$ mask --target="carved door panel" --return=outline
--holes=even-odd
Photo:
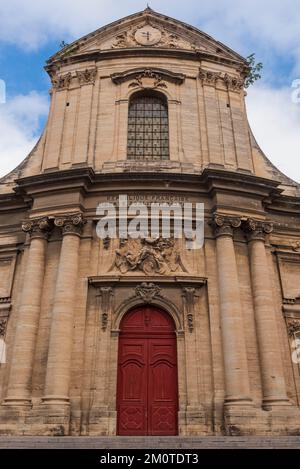
[[[155,435],[177,435],[177,429],[178,396],[177,385],[177,369],[176,342],[176,338],[164,338],[162,339],[149,339],[148,344],[148,351],[149,355],[148,364],[148,434]]]
[[[124,338],[120,340],[118,387],[118,417],[118,435],[145,435],[147,431],[147,352],[147,343],[145,339],[136,340]]]
[[[178,398],[176,338],[172,319],[164,312],[155,308],[146,307],[135,309],[127,314],[121,324],[121,330],[119,344],[118,375],[117,404],[118,421],[117,430],[119,435],[176,435],[178,431],[177,426]]]

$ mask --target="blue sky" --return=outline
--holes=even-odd
[[[299,149],[300,145],[300,102],[296,102],[299,95],[294,87],[294,101],[292,97],[292,83],[300,77],[300,17],[299,0],[241,2],[237,0],[221,0],[177,2],[173,0],[152,0],[149,5],[156,10],[196,26],[245,56],[255,51],[257,60],[264,62],[263,79],[249,90],[247,101],[249,120],[259,144],[272,162],[291,177],[300,181]],[[70,42],[112,21],[145,8],[146,2],[139,0],[75,0],[39,0],[12,0],[8,3],[0,0],[0,78],[6,82],[6,104],[0,104],[0,176],[5,174],[23,160],[34,145],[41,132],[47,117],[49,102],[49,79],[43,68],[48,57],[57,51],[62,40]]]

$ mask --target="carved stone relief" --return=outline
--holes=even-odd
[[[162,47],[191,50],[206,50],[203,44],[195,43],[193,37],[191,40],[185,39],[179,35],[173,32],[165,30],[158,25],[153,23],[147,19],[143,22],[139,23],[139,25],[127,31],[122,32],[116,36],[114,40],[109,47],[113,49],[133,47]],[[102,47],[106,48],[105,43]]]
[[[68,234],[76,234],[80,235],[82,232],[84,225],[86,222],[83,217],[82,214],[78,213],[80,214],[74,214],[72,215],[59,217],[55,218],[54,223],[55,226],[61,228],[62,230],[63,235]]]
[[[223,82],[226,86],[228,90],[232,91],[239,92],[244,89],[244,79],[237,77],[232,76],[226,73],[217,72],[206,70],[200,68],[199,77],[202,81],[205,84],[213,86],[216,86],[217,82],[219,81]]]
[[[67,89],[68,88],[70,84],[72,79],[72,75],[70,71],[69,73],[68,73],[64,75],[56,75],[52,77],[52,84],[54,89],[59,90]]]
[[[241,227],[242,222],[240,218],[239,217],[222,215],[215,213],[212,220],[210,224],[213,228],[216,236],[229,235],[233,236],[233,230],[237,228]]]
[[[194,329],[194,307],[197,297],[198,297],[196,288],[191,287],[187,287],[183,288],[183,297],[185,301],[186,313],[187,322],[189,331],[192,332]]]
[[[43,217],[43,218],[27,220],[22,223],[22,231],[23,231],[30,234],[31,238],[36,237],[41,237],[47,239],[53,226],[53,224],[51,220],[50,221],[48,217]]]
[[[297,332],[298,333],[300,334],[300,319],[288,319],[287,324],[288,335],[293,338]]]
[[[99,293],[98,298],[100,299],[101,317],[102,330],[105,331],[107,328],[109,316],[110,313],[112,308],[113,290],[113,288],[109,287],[102,287],[100,288],[99,289]]]
[[[269,222],[260,221],[252,219],[248,219],[247,221],[243,222],[243,229],[247,235],[248,239],[251,240],[258,239],[265,240],[266,235],[272,233],[273,229],[273,223]]]
[[[83,71],[76,71],[76,73],[78,80],[81,85],[88,84],[94,84],[95,82],[97,72],[97,68],[94,68],[90,69],[86,69]]]
[[[175,272],[187,272],[181,260],[180,253],[176,244],[175,240],[171,239],[164,240],[160,238],[156,239],[151,239],[138,239],[120,240],[120,247],[116,252],[116,257],[113,265],[111,269],[116,268],[123,274],[132,271],[141,271],[147,275],[151,275],[155,274],[166,275]]]
[[[96,78],[97,72],[97,68],[93,66],[93,68],[77,71],[73,74],[69,72],[63,75],[54,75],[52,78],[52,84],[54,89],[58,90],[64,90],[69,88],[72,83],[76,80],[81,85],[94,84]]]
[[[5,318],[0,318],[0,338],[4,337],[5,335],[7,323],[7,319]]]
[[[136,88],[138,87],[144,89],[153,88],[151,89],[162,88],[167,88],[167,85],[163,79],[162,76],[150,69],[145,69],[142,73],[137,76],[135,80],[128,85],[129,88]]]
[[[160,297],[162,296],[161,292],[161,288],[157,285],[150,283],[143,282],[142,284],[138,285],[135,289],[135,297],[139,297],[146,303],[151,303],[156,297]]]

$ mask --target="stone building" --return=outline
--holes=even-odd
[[[198,29],[148,9],[110,24],[67,46],[49,59],[46,66],[52,82],[49,119],[39,142],[22,164],[0,181],[0,319],[1,351],[7,355],[0,367],[0,434],[35,435],[199,435],[300,434],[300,373],[295,339],[300,330],[300,186],[277,170],[263,154],[250,130],[245,109],[244,81],[249,68],[245,59]],[[126,194],[130,202],[205,203],[205,243],[203,249],[188,249],[184,239],[99,239],[96,232],[98,203],[117,201],[120,194]]]

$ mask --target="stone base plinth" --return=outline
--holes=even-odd
[[[0,406],[0,435],[13,436],[112,436],[116,436],[117,413],[106,408],[96,408],[87,413],[79,413],[71,414],[69,405],[54,405],[42,403],[31,407],[21,407],[4,405]],[[191,409],[179,412],[178,420],[179,428],[179,436],[185,437],[202,436],[219,436],[223,435],[232,436],[270,436],[300,435],[300,408],[292,406],[277,406],[268,411],[248,406],[224,406],[224,426],[218,431],[212,427],[212,416],[206,411],[202,409]]]
[[[224,433],[229,436],[258,435],[268,435],[272,436],[289,435],[300,435],[300,409],[297,407],[282,405],[284,406],[277,406],[268,411],[255,408],[232,406],[225,407],[224,414]]]

